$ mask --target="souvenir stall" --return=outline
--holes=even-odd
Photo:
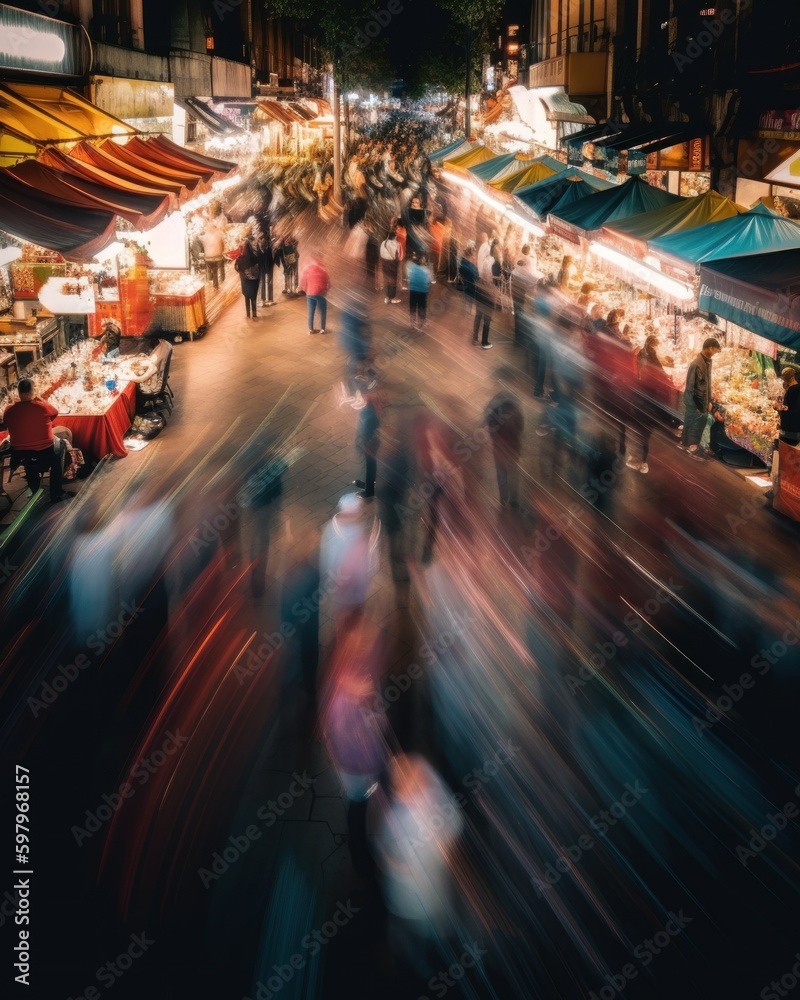
[[[700,268],[699,307],[722,321],[736,338],[750,342],[750,361],[731,381],[726,425],[727,433],[749,450],[754,450],[769,464],[773,464],[773,447],[779,432],[779,418],[774,406],[782,400],[784,387],[778,375],[786,365],[800,370],[800,245],[795,249],[711,261]],[[776,479],[776,508],[800,521],[800,466],[797,460],[798,448],[781,442],[773,469]]]

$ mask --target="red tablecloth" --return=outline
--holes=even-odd
[[[125,457],[127,453],[124,442],[124,434],[130,429],[135,412],[136,398],[136,383],[130,381],[119,393],[104,414],[97,416],[69,415],[59,415],[54,421],[54,426],[65,426],[72,431],[74,446],[86,454],[101,458],[108,454],[112,454],[117,457]]]

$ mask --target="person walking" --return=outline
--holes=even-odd
[[[365,500],[375,497],[375,485],[377,474],[377,456],[380,445],[380,431],[382,411],[382,407],[377,390],[373,389],[364,393],[365,406],[359,411],[356,442],[356,448],[363,455],[365,463],[364,491],[360,494]]]
[[[326,334],[327,304],[326,294],[330,288],[330,276],[327,270],[319,261],[312,257],[310,263],[305,266],[300,277],[299,288],[306,293],[308,317],[308,335],[318,333],[314,325],[314,320],[317,308],[319,307],[321,327],[319,333]]]
[[[705,461],[697,451],[712,408],[712,359],[722,349],[716,338],[709,338],[704,341],[702,350],[690,365],[687,374],[684,393],[684,427],[678,447],[685,451],[689,456],[698,461]]]
[[[466,247],[458,269],[458,274],[460,278],[465,298],[464,301],[465,311],[474,313],[476,306],[478,271],[475,261],[475,246],[471,244]]]
[[[299,251],[297,241],[292,233],[283,239],[275,256],[275,262],[283,268],[284,278],[284,286],[283,294],[292,296],[296,296],[298,292],[298,281]]]
[[[274,306],[273,289],[273,275],[275,263],[275,259],[269,222],[265,216],[258,222],[258,232],[255,246],[260,272],[260,294],[262,306]]]
[[[491,349],[493,345],[489,340],[490,325],[496,302],[496,290],[495,279],[499,279],[500,271],[499,264],[487,251],[478,267],[478,280],[476,288],[476,308],[473,329],[473,344],[481,346],[485,350]]]
[[[384,304],[399,304],[401,300],[397,296],[398,274],[402,259],[402,249],[397,236],[396,228],[392,228],[380,247],[380,257],[385,286],[385,293]]]
[[[518,401],[508,394],[501,393],[495,396],[488,405],[485,416],[486,425],[491,437],[501,508],[518,508],[519,461],[522,447],[522,436],[524,428],[524,417],[522,409]]]
[[[426,324],[427,312],[427,300],[432,281],[431,271],[427,264],[427,258],[423,255],[412,255],[407,271],[407,280],[409,291],[409,305],[412,328],[423,330]]]
[[[530,246],[526,244],[522,248],[511,275],[511,293],[514,317],[514,346],[523,346],[523,316],[527,308],[529,300],[533,295],[538,276],[535,267],[535,263],[530,254]]]
[[[246,319],[257,319],[257,298],[260,276],[260,270],[255,248],[248,234],[235,261],[235,268],[240,277],[241,291],[246,303]]]

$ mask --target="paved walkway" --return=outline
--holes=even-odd
[[[184,998],[207,979],[217,1000],[238,1000],[253,988],[253,956],[268,965],[281,959],[281,940],[292,954],[291,926],[304,899],[321,916],[350,899],[362,912],[327,955],[326,982],[362,976],[351,992],[325,992],[324,997],[413,996],[404,990],[403,975],[381,951],[380,912],[366,882],[354,873],[349,850],[346,799],[321,743],[298,728],[302,704],[281,696],[279,678],[265,686],[242,687],[230,708],[231,728],[216,736],[228,757],[224,765],[211,753],[208,780],[228,782],[231,808],[206,814],[204,834],[213,852],[252,823],[261,805],[285,793],[298,773],[315,779],[308,790],[301,786],[243,861],[202,892],[194,871],[188,873],[198,910],[187,913],[186,922],[167,919],[161,933],[173,991],[161,995]],[[339,316],[335,307],[330,309],[327,335],[308,336],[304,298],[288,300],[278,294],[278,304],[247,321],[241,298],[224,311],[202,339],[175,345],[171,377],[177,404],[166,429],[145,450],[109,464],[92,488],[92,503],[105,512],[140,487],[152,496],[176,488],[194,469],[204,468],[181,517],[182,539],[192,538],[225,497],[198,493],[217,467],[213,449],[222,438],[226,455],[252,436],[280,400],[269,427],[283,436],[293,433],[303,453],[286,478],[281,518],[271,543],[265,596],[252,599],[243,580],[228,628],[231,637],[276,629],[280,624],[280,583],[292,566],[313,550],[320,530],[363,469],[354,447],[357,413],[339,400],[345,360],[338,343]],[[474,349],[462,297],[444,284],[432,290],[428,332],[409,332],[406,304],[388,307],[376,291],[371,320],[387,408],[386,439],[401,427],[399,416],[425,402],[468,435],[480,426],[484,406],[502,384],[520,393],[528,423],[522,464],[531,497],[547,482],[563,498],[570,498],[569,476],[551,478],[556,459],[551,438],[532,433],[547,414],[547,406],[533,399],[519,370],[520,356],[511,344],[509,315],[496,318],[492,352]],[[608,539],[626,540],[637,554],[646,540],[656,567],[662,551],[662,514],[689,500],[699,520],[720,523],[749,511],[727,534],[745,552],[770,562],[779,574],[785,563],[786,526],[752,502],[759,492],[737,473],[714,462],[690,464],[667,434],[653,434],[649,476],[626,470],[616,487],[615,525],[608,523]],[[400,673],[418,655],[414,589],[393,578],[385,541],[382,565],[370,599],[370,617],[388,636],[387,674]],[[169,567],[173,656],[194,647],[208,623],[201,618],[178,621],[184,568],[180,561]],[[482,471],[483,493],[474,498],[490,523],[498,514],[491,454],[476,444],[477,468]],[[201,923],[207,943],[219,929],[219,952],[202,955],[194,937]],[[430,736],[411,724],[403,745],[425,748]],[[359,972],[349,965],[362,949],[375,947],[375,958]],[[253,719],[254,704],[262,711],[263,731],[251,734],[242,720]],[[257,750],[250,756],[236,754],[239,740]]]

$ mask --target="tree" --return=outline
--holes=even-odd
[[[465,60],[466,64],[465,81],[465,97],[466,101],[465,118],[465,137],[469,138],[471,130],[471,119],[470,106],[474,69],[474,61],[476,42],[482,39],[488,29],[499,17],[504,5],[504,0],[439,0],[440,6],[449,12],[456,23],[463,27],[465,40]]]
[[[321,44],[333,67],[334,95],[334,194],[338,201],[341,196],[341,135],[340,102],[342,88],[358,70],[359,63],[365,63],[363,53],[384,27],[381,16],[391,17],[384,11],[375,12],[370,0],[265,0],[265,7],[276,16],[292,16],[312,22]]]

